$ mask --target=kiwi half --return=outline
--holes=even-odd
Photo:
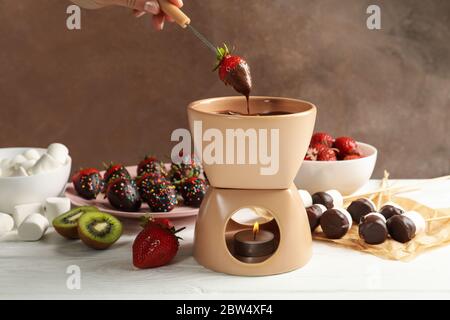
[[[101,212],[88,212],[81,216],[78,222],[78,233],[81,240],[88,246],[95,249],[106,249],[118,240],[122,234],[122,230],[123,230],[121,222],[116,218],[109,214]]]
[[[89,206],[83,206],[71,210],[67,212],[60,215],[54,219],[52,223],[56,231],[61,235],[69,239],[79,239],[78,230],[78,221],[80,217],[84,214],[88,212],[96,212],[99,210],[95,207]]]

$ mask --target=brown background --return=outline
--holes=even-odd
[[[254,79],[254,94],[301,98],[314,102],[319,108],[317,130],[326,130],[336,135],[350,135],[377,146],[380,151],[376,177],[387,167],[394,177],[430,177],[450,173],[450,1],[397,0],[393,1],[319,0],[185,0],[185,11],[191,16],[196,27],[217,43],[225,41],[234,46],[250,62]],[[161,34],[150,29],[148,18],[134,19],[128,10],[121,8],[109,8],[96,11],[82,11],[82,31],[68,31],[65,26],[67,0],[1,0],[0,5],[0,146],[45,146],[52,141],[61,141],[68,145],[77,167],[97,165],[110,160],[131,164],[147,153],[162,155],[170,153],[170,133],[177,127],[187,127],[185,109],[188,102],[202,98],[234,94],[229,88],[225,88],[211,71],[215,58],[190,33],[170,24]],[[382,9],[382,31],[371,31],[366,28],[366,9],[369,4],[379,4]]]

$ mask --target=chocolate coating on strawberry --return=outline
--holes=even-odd
[[[145,174],[141,176],[136,178],[136,186],[140,195],[140,196],[143,201],[147,202],[148,198],[148,196],[154,186],[160,183],[167,181],[166,178],[159,173],[145,173]]]
[[[201,203],[202,202],[207,190],[207,185],[204,179],[193,177],[195,178],[190,178],[183,181],[181,189],[181,193],[184,200],[185,205],[195,207],[200,207]]]
[[[248,98],[250,94],[252,86],[252,80],[249,66],[245,60],[238,56],[231,54],[225,43],[223,48],[218,48],[217,53],[217,58],[219,62],[218,66],[220,79],[227,85],[231,85],[236,91],[242,94]]]
[[[155,173],[164,176],[168,175],[163,162],[159,161],[156,157],[150,156],[146,156],[143,160],[139,162],[137,170],[138,177],[144,174],[145,173]]]
[[[141,206],[141,200],[137,189],[133,183],[129,180],[122,178],[120,178],[110,182],[107,189],[106,196],[113,207],[120,210],[130,212],[135,212],[139,210]]]
[[[107,185],[112,181],[121,178],[129,180],[131,179],[131,176],[127,169],[122,165],[120,164],[115,164],[111,163],[107,169],[104,175],[104,180],[106,185]]]
[[[175,187],[167,181],[164,181],[153,185],[152,189],[150,191],[147,195],[147,202],[152,212],[168,212],[172,211],[178,202],[176,194]]]
[[[72,177],[72,181],[75,189],[80,196],[85,199],[95,199],[100,192],[102,191],[103,187],[103,180],[98,170],[94,168],[84,169],[79,171]]]

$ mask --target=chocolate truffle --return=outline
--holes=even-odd
[[[388,219],[395,215],[399,215],[404,213],[405,211],[402,207],[393,202],[387,202],[381,207],[379,212],[387,219]]]
[[[307,208],[313,205],[313,203],[312,198],[310,194],[307,190],[303,190],[299,189],[298,192],[302,200],[304,207]]]
[[[368,244],[380,244],[384,242],[387,238],[388,234],[385,217],[379,213],[373,212],[362,217],[359,226],[359,234],[360,238],[364,240]]]
[[[348,231],[352,225],[352,219],[350,214],[344,209],[341,208],[337,209],[329,209],[324,212],[320,220],[320,225],[327,238],[332,239],[338,239],[343,237]]]
[[[390,236],[395,240],[402,243],[405,243],[409,241],[414,238],[416,232],[416,228],[414,222],[408,217],[404,215],[394,215],[387,221],[387,225]]]
[[[350,213],[352,217],[354,222],[358,224],[360,223],[361,218],[369,213],[376,211],[376,207],[374,203],[369,199],[365,198],[361,198],[352,202],[348,208],[347,209],[349,213]]]
[[[311,232],[314,232],[316,228],[320,225],[320,218],[321,218],[323,214],[327,209],[325,206],[319,204],[315,204],[307,208],[306,209],[311,230]]]

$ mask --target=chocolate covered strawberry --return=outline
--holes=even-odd
[[[72,180],[75,189],[80,196],[85,199],[95,199],[100,192],[102,191],[103,187],[103,180],[98,170],[94,168],[86,168],[88,169],[83,169],[79,171],[73,175]]]
[[[207,186],[206,181],[202,179],[197,177],[193,177],[183,180],[181,187],[181,193],[184,200],[184,204],[188,206],[196,207],[200,207],[202,201],[205,195],[207,190]]]
[[[131,178],[130,174],[126,168],[121,164],[117,164],[111,163],[106,169],[104,176],[104,180],[107,188],[107,186],[110,182],[119,178],[130,180]]]
[[[159,267],[168,264],[177,254],[179,247],[179,241],[181,238],[177,237],[176,234],[186,228],[182,228],[177,230],[173,227],[169,227],[170,222],[164,223],[150,219],[143,224],[144,229],[139,233],[134,241],[132,248],[133,262],[134,266],[142,269]]]
[[[115,208],[124,211],[131,212],[135,212],[139,210],[141,206],[141,200],[135,184],[129,180],[124,178],[119,178],[109,182],[107,189],[105,197],[107,197],[111,205]]]
[[[202,172],[202,167],[198,158],[194,155],[184,157],[181,163],[171,163],[171,169],[169,173],[170,180],[175,184],[179,185],[179,183],[184,179],[192,177],[199,177]]]
[[[142,160],[140,161],[137,168],[137,173],[139,177],[145,173],[154,173],[159,174],[163,176],[167,175],[167,173],[163,162],[159,161],[156,157],[151,156],[147,156]]]
[[[135,179],[137,188],[142,200],[146,202],[148,198],[148,195],[151,191],[154,185],[162,182],[167,181],[166,178],[159,173],[146,173],[141,176],[140,176]]]
[[[239,56],[231,54],[225,43],[223,48],[217,48],[217,56],[218,64],[214,70],[219,70],[219,76],[222,81],[227,85],[231,85],[236,91],[242,94],[248,98],[252,87],[252,80],[249,66],[245,60]]]
[[[151,189],[146,196],[147,202],[152,212],[168,212],[172,211],[178,202],[176,193],[175,188],[171,183],[167,181],[162,182],[153,184]]]

